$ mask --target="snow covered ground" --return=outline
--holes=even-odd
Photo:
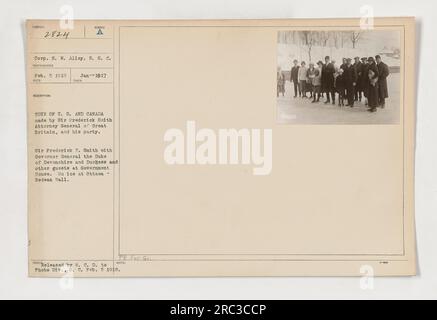
[[[388,79],[389,97],[386,101],[386,106],[384,109],[378,108],[378,112],[372,113],[368,112],[364,102],[356,102],[354,108],[346,107],[339,107],[338,104],[334,105],[330,104],[325,105],[322,101],[318,103],[311,103],[310,99],[293,98],[293,89],[292,85],[288,80],[286,83],[286,89],[285,96],[277,98],[277,122],[283,124],[395,124],[399,123],[400,107],[400,73],[390,75]]]

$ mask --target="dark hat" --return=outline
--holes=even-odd
[[[346,61],[352,61],[352,59],[350,58],[346,58]]]
[[[372,57],[370,57],[369,56],[368,61],[370,61],[374,62],[376,60]]]
[[[357,56],[353,59],[359,59],[361,58]]]
[[[362,57],[361,59],[362,61],[367,60],[367,57]]]
[[[317,63],[318,65],[321,64],[323,65],[323,62],[322,61],[318,61]]]
[[[325,60],[327,59],[331,59],[330,58],[329,56],[325,56]]]

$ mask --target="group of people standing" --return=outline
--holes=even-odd
[[[335,105],[336,101],[336,95],[338,95],[338,106],[344,106],[346,100],[346,106],[354,107],[354,102],[365,100],[365,105],[368,106],[368,111],[373,112],[377,111],[377,107],[385,108],[385,100],[388,96],[387,78],[389,75],[389,67],[384,63],[378,54],[375,58],[371,57],[354,57],[354,64],[350,58],[343,58],[342,64],[338,67],[335,61],[331,61],[329,56],[325,56],[325,62],[319,61],[315,64],[310,62],[307,68],[305,61],[302,61],[299,65],[297,60],[294,60],[290,78],[294,88],[294,98],[312,98],[312,103],[318,103],[321,97],[326,96],[325,104],[331,103]],[[278,88],[277,95],[285,93],[285,77],[282,71],[278,69],[277,80]]]

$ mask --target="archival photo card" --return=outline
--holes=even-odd
[[[65,30],[57,20],[27,20],[27,56],[29,240],[29,275],[36,277],[80,277],[203,276],[362,276],[364,271],[379,276],[404,276],[417,274],[414,225],[415,18],[375,18],[373,29],[363,29],[356,19],[219,20],[150,21],[146,20],[76,20],[73,29]]]

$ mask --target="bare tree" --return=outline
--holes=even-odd
[[[348,33],[343,31],[341,31],[337,33],[338,40],[339,44],[338,42],[338,47],[344,48],[345,42],[349,37]]]
[[[332,31],[332,40],[333,38],[335,48],[337,48],[338,49],[340,44],[341,32],[334,31],[333,33]]]
[[[317,36],[316,32],[310,31],[302,31],[301,34],[302,41],[304,46],[305,47],[308,54],[309,60],[310,63],[312,61],[311,50],[312,52],[312,47],[316,44]]]
[[[320,39],[320,45],[326,47],[331,36],[330,32],[322,31],[321,33],[320,31],[320,36],[319,41]]]
[[[362,35],[362,32],[356,31],[352,31],[350,35],[351,39],[350,37],[352,44],[352,46],[355,50],[356,46],[356,45],[360,39]]]
[[[295,31],[279,31],[281,32],[278,32],[277,40],[278,38],[278,43],[291,44],[297,44],[297,32]]]

